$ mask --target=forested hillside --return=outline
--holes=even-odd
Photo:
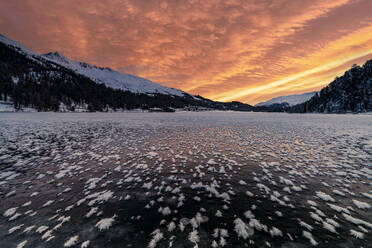
[[[74,111],[79,110],[95,111],[120,110],[159,108],[165,109],[172,108],[181,108],[193,106],[216,109],[252,110],[251,106],[246,104],[222,103],[212,101],[201,97],[197,97],[186,94],[182,96],[163,94],[151,94],[135,93],[118,89],[114,89],[95,82],[90,79],[71,70],[45,59],[40,56],[27,54],[17,47],[6,44],[0,42],[0,100],[4,101],[11,100],[16,108],[27,107],[31,107],[41,111]]]
[[[345,72],[343,76],[337,78],[309,100],[301,104],[289,108],[289,112],[297,112],[302,113],[309,112],[332,113],[359,112],[367,112],[372,111],[372,60],[368,60],[362,67],[355,65],[349,70]]]

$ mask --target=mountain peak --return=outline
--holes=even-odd
[[[53,51],[55,52],[50,52],[43,55],[44,56],[48,56],[48,57],[52,56],[57,57],[64,57],[62,54],[57,51]]]
[[[69,64],[69,59],[68,59],[63,55],[60,53],[56,51],[52,52],[51,52],[41,55],[44,57],[46,57],[53,60],[66,63],[67,64]]]

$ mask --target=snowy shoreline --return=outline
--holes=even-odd
[[[153,114],[166,113],[170,112],[153,112],[148,110],[142,109],[111,111],[94,112],[84,111],[80,112],[76,111],[38,111],[32,108],[25,108],[22,110],[17,111],[13,110],[5,110],[1,109],[0,114],[7,114],[12,113],[16,114],[23,113],[38,113],[45,114],[49,113],[62,114],[87,114],[98,113],[102,114],[129,113],[149,113]],[[225,110],[227,111],[219,110],[214,110],[194,111],[190,111],[180,110],[176,109],[175,112],[171,112],[170,114],[175,113],[236,113],[247,114],[251,113],[262,114],[271,114],[294,115],[372,115],[372,112],[368,112],[354,113],[350,112],[346,113],[318,113],[320,112],[314,113],[299,113],[277,112],[265,112],[241,111]]]

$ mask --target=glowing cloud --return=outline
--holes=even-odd
[[[300,93],[307,91],[318,90],[354,63],[360,64],[371,58],[372,42],[372,0],[312,0],[292,1],[274,0],[270,1],[236,0],[177,1],[171,0],[116,0],[104,1],[68,0],[60,1],[38,0],[2,0],[0,7],[0,29],[3,34],[22,43],[40,53],[58,51],[69,57],[100,66],[107,66],[125,73],[129,73],[144,77],[167,86],[177,88],[217,100],[238,100],[252,104],[278,95]]]
[[[243,89],[241,88],[215,96],[214,98],[219,101],[229,101],[235,99],[239,99],[247,95],[266,91],[285,84],[290,82],[304,77],[310,75],[320,72],[329,70],[337,67],[345,63],[359,58],[368,55],[372,55],[372,49],[368,51],[360,54],[357,54],[351,57],[342,59],[305,71],[282,79],[259,86],[253,88]],[[292,86],[287,86],[290,87]]]

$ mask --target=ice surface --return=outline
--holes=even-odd
[[[371,115],[310,115],[224,112],[177,113],[0,113],[0,247],[120,247],[124,244],[131,247],[367,247],[372,243],[371,205],[372,185]]]

